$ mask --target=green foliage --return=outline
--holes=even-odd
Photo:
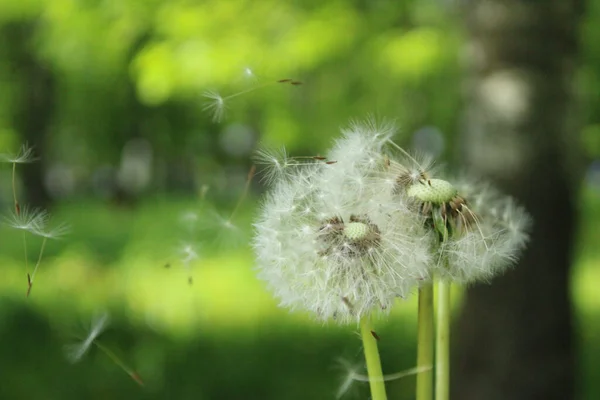
[[[403,140],[421,126],[434,125],[442,131],[451,147],[459,121],[461,30],[450,12],[433,1],[317,1],[283,2],[272,0],[170,0],[0,0],[0,151],[19,149],[25,133],[16,128],[17,108],[25,89],[34,85],[21,57],[25,54],[50,73],[54,82],[51,125],[43,140],[49,145],[43,162],[70,166],[86,197],[95,168],[118,164],[124,143],[141,136],[153,145],[155,168],[161,172],[160,190],[179,178],[210,183],[221,201],[237,198],[240,184],[228,181],[222,165],[245,166],[248,158],[225,155],[221,143],[223,131],[238,123],[250,128],[255,140],[305,155],[321,152],[347,121],[370,114],[397,119]],[[26,282],[20,237],[0,226],[0,335],[2,342],[0,398],[66,399],[70,398],[279,399],[332,398],[344,374],[334,364],[340,355],[357,362],[363,359],[353,330],[319,326],[300,315],[280,311],[253,275],[248,248],[231,251],[208,245],[193,271],[194,285],[187,284],[187,275],[174,255],[182,237],[179,220],[182,210],[195,209],[197,201],[171,199],[145,202],[135,209],[89,200],[59,204],[56,218],[71,223],[73,233],[66,241],[49,243],[31,298],[25,299]],[[597,243],[598,195],[585,192],[585,208],[590,213],[581,234],[578,264],[573,290],[581,323],[584,370],[580,385],[583,398],[599,398],[600,388],[592,375],[600,350],[594,341],[600,331],[595,280],[598,253],[590,243]],[[106,306],[116,317],[104,340],[139,369],[147,384],[142,390],[100,353],[94,350],[77,366],[68,365],[60,348],[69,341],[69,325]],[[584,57],[578,80],[587,103],[584,132],[572,135],[584,142],[590,157],[599,157],[598,130],[600,107],[599,6],[590,1],[582,34]],[[414,303],[402,307],[378,333],[386,373],[414,367]],[[273,84],[232,99],[223,125],[215,125],[203,110],[205,90],[218,90],[224,96],[268,83]],[[390,398],[412,398],[414,377],[389,384]],[[0,204],[10,201],[10,179],[0,170]],[[302,81],[300,86],[274,84],[283,77]],[[239,215],[245,227],[250,227],[250,206]],[[200,239],[208,241],[215,233],[208,229]],[[35,259],[38,249],[31,246],[29,258]],[[358,392],[365,398],[368,389],[362,384]]]
[[[448,134],[453,133],[456,122],[459,71],[456,50],[459,44],[459,33],[450,19],[440,17],[444,12],[427,4],[422,8],[403,6],[396,11],[380,1],[367,8],[358,2],[289,3],[266,0],[251,2],[241,0],[196,2],[182,1],[87,1],[58,0],[50,2],[21,2],[24,9],[0,16],[0,25],[15,21],[19,14],[37,22],[32,32],[35,56],[50,66],[56,75],[59,94],[53,132],[56,153],[63,159],[70,141],[81,141],[82,136],[100,158],[84,156],[75,161],[96,165],[119,149],[132,127],[127,121],[135,117],[143,119],[166,112],[173,105],[192,113],[194,117],[177,126],[176,131],[143,129],[138,133],[155,141],[165,134],[189,137],[209,128],[207,116],[202,114],[202,91],[215,88],[225,94],[284,78],[296,78],[304,83],[299,87],[270,87],[236,99],[230,103],[231,121],[239,120],[251,123],[267,144],[303,148],[306,142],[313,142],[315,152],[325,145],[349,119],[371,113],[384,117],[396,117],[405,133],[424,124],[435,124]],[[10,118],[0,115],[0,127],[10,128]],[[13,1],[2,0],[0,6],[18,10]],[[0,76],[9,81],[2,68],[6,63],[0,63]],[[172,115],[166,115],[171,124],[177,122]],[[11,95],[0,93],[9,104]]]

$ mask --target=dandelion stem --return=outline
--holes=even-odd
[[[143,382],[138,374],[133,370],[126,365],[115,353],[105,346],[96,340],[94,344],[102,351],[116,364],[132,378],[137,383],[143,387]]]
[[[451,314],[450,310],[451,294],[451,284],[449,281],[439,280],[437,292],[437,315],[436,338],[436,373],[435,396],[436,400],[449,400],[450,373],[450,324]]]
[[[28,269],[28,256],[27,245],[26,236],[25,232],[22,233],[23,241],[24,252],[25,262],[25,271],[28,276],[29,267]]]
[[[13,163],[12,174],[12,184],[13,196],[15,208],[15,210],[18,216],[19,210],[16,192],[16,163]]]
[[[17,197],[16,186],[16,167],[17,163],[13,161],[12,172],[12,188],[14,204],[15,211],[15,215],[18,217],[20,214],[20,208]],[[25,232],[23,232],[23,242],[25,261],[25,271],[28,278],[28,285],[30,285],[29,276],[27,247],[26,238]]]
[[[31,283],[32,285],[38,268],[41,262],[47,239],[45,236],[44,238],[41,245],[40,251],[37,262],[32,273],[31,278]]]
[[[373,335],[370,320],[370,316],[363,316],[360,321],[360,327],[366,361],[372,400],[387,400],[380,359],[377,346],[377,341]]]
[[[433,400],[433,371],[431,370],[434,360],[434,349],[433,345],[434,337],[433,287],[433,285],[427,285],[420,288],[418,294],[418,337],[417,360],[417,368],[425,368],[430,367],[417,375],[416,392],[416,400]]]

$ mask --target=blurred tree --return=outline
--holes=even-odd
[[[17,85],[17,94],[13,107],[13,125],[20,136],[21,143],[33,146],[36,154],[44,154],[54,113],[54,106],[56,102],[55,80],[51,68],[35,51],[35,36],[36,22],[19,21],[6,24],[3,28],[3,34],[10,38],[8,52],[9,56],[11,83]],[[44,173],[45,163],[41,162],[26,164],[22,170],[25,195],[28,204],[38,207],[45,207],[50,202],[50,197],[44,183]]]
[[[524,203],[534,220],[531,243],[519,266],[490,285],[478,285],[467,290],[465,305],[455,335],[459,348],[454,354],[455,373],[452,398],[464,400],[477,399],[569,399],[574,397],[574,351],[572,331],[572,310],[569,293],[575,214],[576,188],[580,180],[574,168],[576,122],[572,113],[574,107],[573,80],[578,54],[578,27],[582,6],[579,0],[528,1],[522,0],[468,0],[467,21],[469,36],[467,46],[470,71],[467,81],[465,127],[462,140],[465,163],[482,174],[489,177]]]

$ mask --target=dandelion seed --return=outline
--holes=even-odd
[[[181,255],[181,261],[184,265],[188,265],[199,258],[199,256],[194,245],[187,243],[183,244],[180,251]]]
[[[512,200],[487,186],[472,183],[467,179],[460,179],[454,184],[442,179],[434,178],[431,171],[431,160],[425,158],[420,162],[406,154],[409,159],[410,166],[392,161],[389,168],[397,177],[395,181],[399,191],[416,201],[415,210],[425,215],[439,239],[439,245],[435,246],[438,261],[432,268],[443,278],[457,283],[466,284],[478,281],[488,281],[514,264],[518,256],[528,239],[530,220],[524,209],[516,205]]]
[[[94,342],[104,331],[107,327],[109,322],[109,314],[105,312],[94,317],[87,335],[83,340],[77,343],[68,345],[65,346],[65,352],[67,359],[72,363],[78,363]]]
[[[131,368],[111,350],[97,339],[105,330],[109,323],[109,315],[105,311],[104,313],[96,315],[93,319],[88,333],[85,339],[77,343],[64,346],[65,355],[72,364],[79,362],[88,351],[93,344],[114,362],[119,367],[125,372],[137,383],[142,387],[144,383],[139,374]]]
[[[134,380],[139,386],[144,386],[144,383],[139,374],[131,368],[120,358],[111,350],[107,347],[102,344],[98,341],[95,341],[94,344],[114,362],[118,366]]]
[[[210,100],[203,106],[203,110],[211,114],[213,122],[220,123],[225,115],[228,101],[234,98],[277,83],[289,83],[290,85],[297,86],[303,83],[299,81],[290,79],[282,79],[274,81],[269,81],[265,83],[254,86],[227,96],[222,96],[216,91],[211,90],[205,91],[202,95]],[[247,68],[244,71],[245,76],[250,77],[254,80],[258,80],[251,69]]]
[[[15,164],[29,163],[33,162],[37,160],[33,152],[33,148],[26,144],[22,146],[17,154],[0,154],[0,162]]]
[[[286,149],[283,147],[277,149],[271,148],[264,148],[262,147],[257,150],[252,158],[255,164],[263,167],[259,172],[262,181],[269,185],[278,179],[293,176],[293,174],[288,174],[295,168],[309,167],[320,162],[331,165],[337,161],[327,161],[327,158],[322,156],[296,156],[292,157],[288,156]]]
[[[251,82],[257,82],[258,80],[258,78],[252,69],[253,68],[247,67],[246,66],[243,70],[243,77]]]
[[[180,257],[180,261],[188,274],[188,283],[192,285],[192,267],[195,262],[200,258],[197,246],[191,243],[183,243],[178,250]]]
[[[344,371],[343,379],[336,393],[336,398],[339,399],[345,396],[350,390],[355,382],[370,382],[371,378],[359,372],[363,368],[357,364],[352,364],[347,360],[339,358],[338,363]],[[431,370],[433,366],[426,366],[422,367],[415,367],[395,373],[387,374],[380,378],[381,381],[387,382],[401,379]]]
[[[47,228],[47,222],[43,222],[42,226],[34,228],[31,232],[36,235],[42,237],[46,239],[52,239],[54,240],[59,239],[63,236],[69,233],[70,229],[69,225],[65,223],[62,223],[51,228]]]
[[[253,161],[258,165],[266,167],[260,170],[261,180],[269,184],[273,182],[284,174],[286,169],[291,165],[289,162],[288,156],[285,148],[282,147],[278,149],[274,149],[262,148],[257,151],[253,157]]]
[[[210,100],[202,107],[204,111],[209,112],[212,116],[212,121],[218,123],[223,119],[224,114],[226,110],[226,106],[225,99],[218,92],[214,91],[205,91],[202,95]]]
[[[35,208],[23,207],[18,211],[12,212],[9,216],[3,217],[3,222],[12,228],[33,233],[44,229],[49,216],[47,211]]]

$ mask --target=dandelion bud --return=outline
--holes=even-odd
[[[439,179],[428,179],[430,180],[420,182],[412,185],[407,192],[409,196],[417,198],[421,201],[426,202],[430,202],[436,204],[440,204],[451,201],[458,194],[456,189],[449,182]]]

